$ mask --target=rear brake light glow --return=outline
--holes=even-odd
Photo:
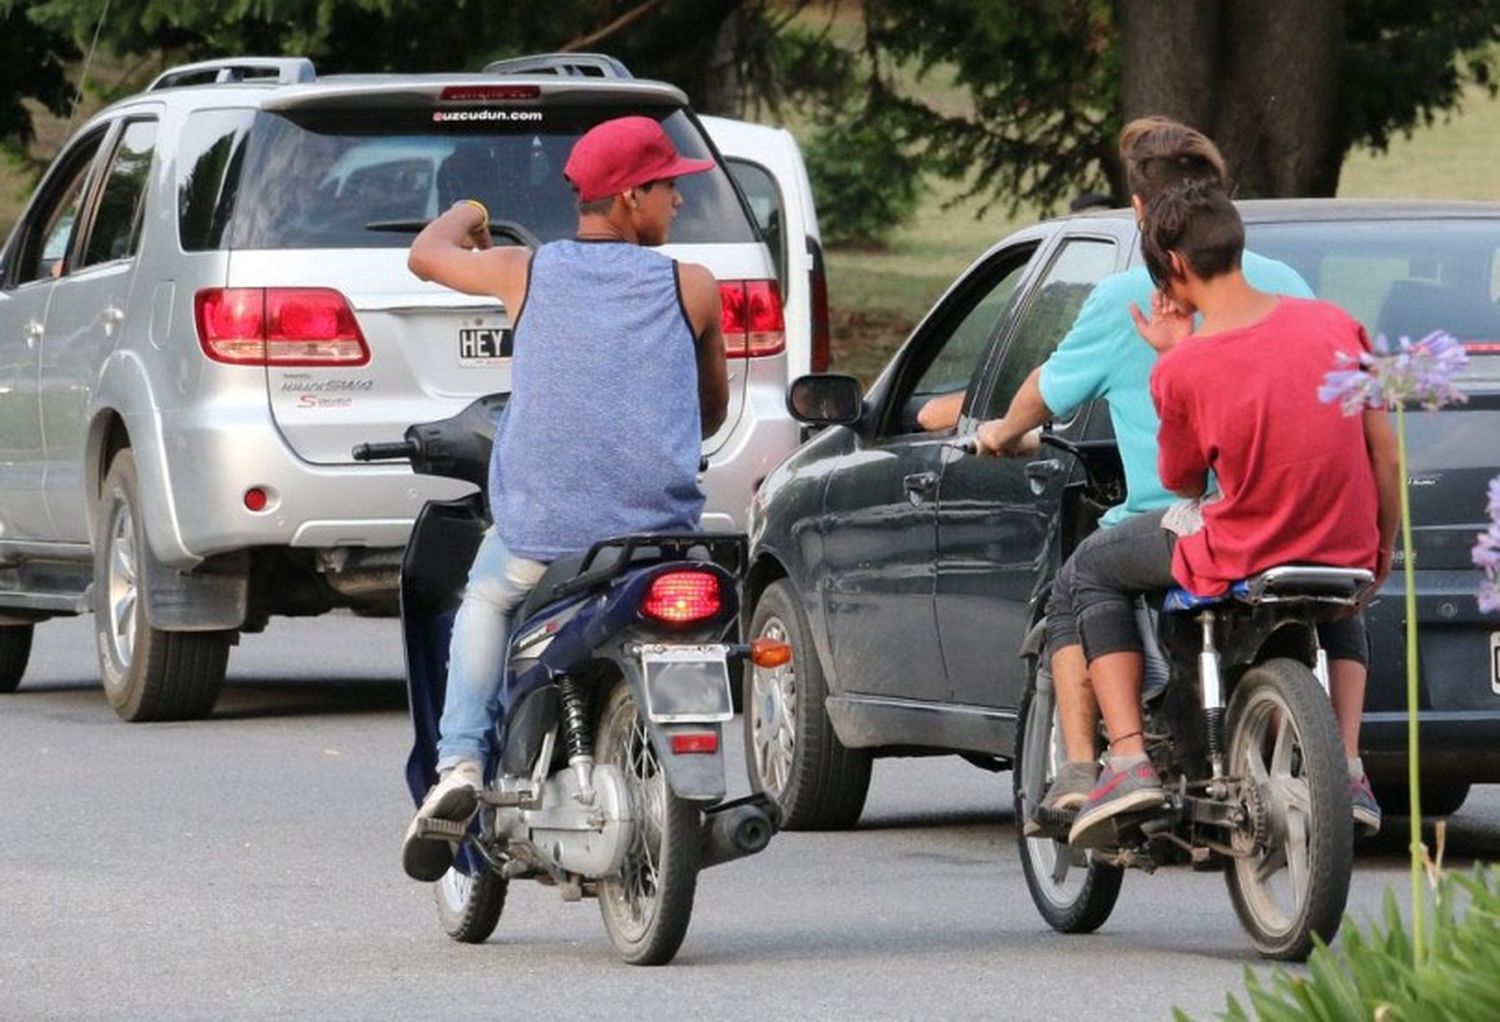
[[[476,85],[474,86],[450,86],[442,89],[439,96],[440,101],[447,102],[501,101],[536,99],[541,96],[541,87],[533,85]]]
[[[641,606],[641,612],[646,616],[668,624],[689,624],[711,619],[717,616],[723,608],[723,601],[718,577],[710,572],[688,570],[664,572],[653,579]]]
[[[212,288],[199,291],[195,297],[195,318],[200,346],[209,359],[229,364],[274,366],[335,367],[361,366],[370,362],[370,352],[351,308],[341,292],[325,288]]]
[[[779,354],[785,349],[785,325],[779,290],[774,280],[733,280],[720,282],[722,332],[728,357],[758,357]]]
[[[688,754],[711,754],[718,751],[718,734],[711,732],[681,732],[672,734],[670,742],[672,753],[677,755]]]

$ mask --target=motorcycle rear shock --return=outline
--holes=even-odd
[[[581,683],[573,676],[565,676],[558,681],[562,715],[562,728],[569,755],[569,766],[574,770],[579,782],[578,798],[582,802],[587,803],[593,800],[592,774],[594,763],[592,752],[592,741],[587,712],[587,695]]]
[[[1224,778],[1226,773],[1224,745],[1225,729],[1225,708],[1219,658],[1214,635],[1216,616],[1212,609],[1206,609],[1199,616],[1203,640],[1199,660],[1199,676],[1203,708],[1205,716],[1208,747],[1213,777],[1216,781]]]

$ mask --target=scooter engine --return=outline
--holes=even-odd
[[[502,843],[518,842],[529,846],[538,861],[559,870],[592,879],[611,876],[620,870],[636,830],[633,806],[623,776],[616,766],[605,764],[591,768],[591,791],[583,791],[577,771],[565,768],[548,777],[531,808],[500,807],[495,810],[494,831]],[[498,784],[502,792],[512,784],[518,789],[530,785],[530,780],[502,778]]]

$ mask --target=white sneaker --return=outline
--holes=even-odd
[[[403,844],[402,861],[406,874],[416,880],[430,882],[439,880],[451,866],[464,829],[478,807],[480,792],[483,786],[482,767],[475,761],[464,760],[443,774],[427,795],[407,829]],[[421,823],[429,820],[458,825],[448,834],[426,833]]]

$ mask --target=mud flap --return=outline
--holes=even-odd
[[[722,725],[714,722],[661,724],[647,718],[647,730],[674,794],[683,799],[695,802],[718,803],[726,794]],[[646,705],[644,683],[639,662],[627,655],[615,660],[631,689],[637,705],[643,712]],[[712,751],[681,753],[672,752],[672,735],[677,734],[703,735],[712,733]]]

